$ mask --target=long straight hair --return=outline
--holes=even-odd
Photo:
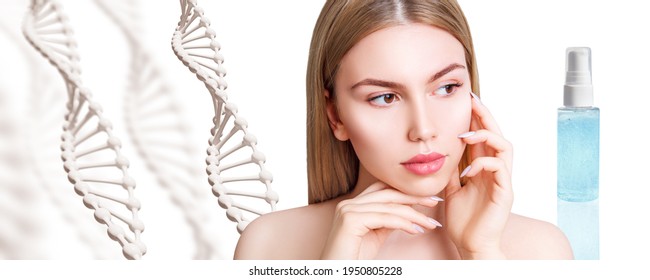
[[[350,192],[356,183],[359,171],[359,161],[350,141],[339,141],[333,134],[329,125],[326,110],[327,101],[325,95],[326,89],[330,94],[330,98],[335,99],[334,78],[344,55],[361,39],[378,30],[388,27],[413,23],[428,24],[445,30],[457,39],[464,47],[466,62],[470,76],[472,91],[478,95],[479,91],[478,74],[470,30],[465,17],[457,2],[453,0],[329,0],[325,3],[314,29],[309,54],[306,80],[307,122],[307,146],[308,200],[309,204],[325,201]],[[469,163],[469,155],[466,149],[459,163],[459,170],[463,170]]]

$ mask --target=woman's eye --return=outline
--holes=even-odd
[[[380,95],[370,98],[370,100],[369,101],[375,105],[382,106],[386,106],[393,103],[396,99],[396,95],[392,93],[387,93],[389,94],[384,94]]]
[[[435,94],[441,96],[445,96],[453,94],[457,89],[459,87],[463,85],[458,83],[457,83],[455,84],[448,84],[443,86],[439,88],[434,91]]]

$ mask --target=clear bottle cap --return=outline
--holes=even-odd
[[[566,75],[564,89],[564,106],[569,107],[589,107],[593,106],[593,91],[591,73],[591,50],[587,47],[571,47],[566,49]]]

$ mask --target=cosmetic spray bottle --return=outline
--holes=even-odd
[[[586,47],[572,47],[566,49],[566,76],[564,88],[564,106],[558,109],[557,138],[557,203],[558,225],[568,238],[576,260],[599,260],[599,152],[600,122],[600,109],[594,106],[591,73],[591,49]]]

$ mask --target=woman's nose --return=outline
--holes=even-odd
[[[410,108],[409,116],[410,122],[409,126],[408,137],[410,141],[429,141],[437,136],[437,131],[433,119],[432,109],[427,107],[426,101],[420,100]]]

